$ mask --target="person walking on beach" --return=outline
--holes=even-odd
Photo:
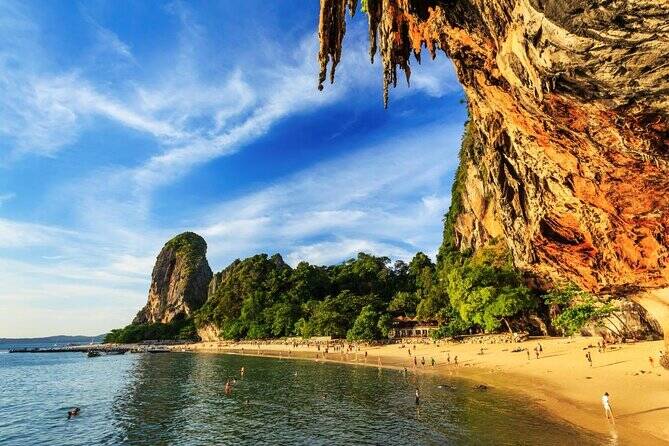
[[[416,387],[415,392],[415,404],[417,407],[420,403],[420,396],[418,387]]]
[[[526,348],[527,358],[529,360],[531,359],[530,352],[528,348]]]
[[[536,359],[539,359],[539,348],[537,347],[535,347],[535,353]]]
[[[592,367],[592,359],[591,354],[588,350],[588,352],[586,352],[586,358],[589,363],[590,367]]]
[[[435,365],[435,360],[432,356],[431,358],[431,365],[434,369]]]
[[[450,352],[447,354],[447,363],[449,364],[451,363]]]
[[[454,363],[457,367],[458,363],[458,358],[457,354],[454,358]]]
[[[607,419],[608,420],[615,424],[615,422],[610,403],[609,397],[609,393],[607,392],[606,391],[602,397],[602,403],[605,411],[605,415]]]
[[[414,369],[417,365],[417,359],[414,355],[413,359],[414,365]]]
[[[421,366],[424,367],[425,365],[425,360],[424,355],[421,360]]]

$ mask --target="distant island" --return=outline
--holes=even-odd
[[[23,344],[46,343],[55,343],[59,344],[74,343],[101,343],[105,335],[101,335],[92,336],[70,335],[59,335],[43,337],[27,338],[0,338],[0,343],[13,344]]]

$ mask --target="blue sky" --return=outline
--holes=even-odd
[[[348,25],[345,51],[335,84],[316,90],[318,2],[249,0],[187,3],[118,1],[56,2],[0,0],[0,327],[0,337],[62,334],[97,334],[128,323],[145,301],[153,262],[166,239],[187,229],[206,237],[212,269],[220,270],[233,260],[260,252],[280,252],[288,262],[336,263],[363,251],[407,260],[419,249],[433,256],[441,240],[442,216],[448,206],[460,137],[466,113],[461,89],[447,58],[414,66],[411,89],[403,84],[391,92],[390,109],[383,110],[380,66],[368,64],[365,17],[359,16]]]

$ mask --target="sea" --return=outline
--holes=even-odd
[[[474,389],[468,381],[410,374],[406,377],[402,371],[355,365],[218,354],[196,353],[131,354],[90,358],[82,353],[7,353],[8,345],[0,345],[0,445],[294,445],[609,445],[611,440],[555,419],[528,399],[493,388],[483,391]],[[68,421],[66,412],[75,406],[80,408],[80,415]],[[225,391],[225,382],[236,379],[229,396]],[[415,388],[420,394],[420,404],[415,403]],[[244,378],[240,376],[240,367],[246,368]]]

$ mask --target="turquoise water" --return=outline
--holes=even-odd
[[[165,354],[136,354],[91,358],[79,353],[37,354],[0,354],[0,445],[79,445],[110,444],[155,445],[252,445],[267,444],[350,445],[354,444],[431,445],[587,445],[607,444],[604,439],[552,419],[528,402],[494,389],[484,392],[473,390],[469,384],[428,377],[404,377],[401,372],[366,367],[239,356],[183,353]],[[246,376],[237,382],[230,397],[224,391],[225,380],[238,375],[241,366],[246,367]],[[68,408],[81,406],[81,415],[70,421],[66,419]],[[416,385],[421,389],[421,404],[416,408],[413,393]],[[447,383],[451,388],[439,387]]]

